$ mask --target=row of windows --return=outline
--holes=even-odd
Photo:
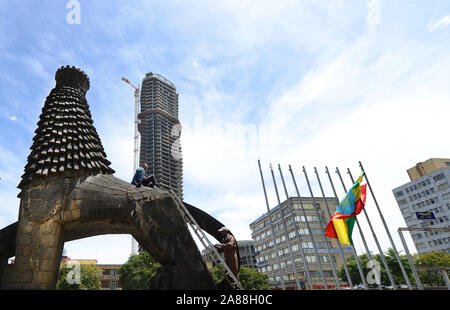
[[[430,195],[435,193],[435,191],[433,187],[432,187],[428,189],[413,195],[409,196],[409,200],[412,201],[414,201],[418,199],[423,198]]]
[[[449,220],[448,216],[444,215],[444,216],[436,218],[437,219],[431,220],[430,219],[430,223],[431,225],[438,224],[446,222],[450,221]]]
[[[446,200],[450,199],[450,192],[449,192],[447,193],[446,193],[442,195],[442,199]]]
[[[314,242],[311,241],[307,242],[302,242],[301,245],[303,249],[313,249],[315,244],[317,249],[326,249],[328,244],[328,248],[331,248],[331,244],[330,242],[324,243],[326,242],[318,242],[312,243]],[[263,257],[262,255],[257,257],[257,261],[260,262],[267,260],[270,258],[275,258],[276,253],[272,252],[271,254],[267,254]],[[289,254],[288,246],[283,248],[279,250],[278,251],[278,255],[281,256]],[[266,244],[257,247],[257,251],[261,251],[269,247],[273,246],[273,242],[266,245]],[[296,243],[290,247],[293,253],[299,251],[299,247],[297,243]]]
[[[445,182],[445,183],[440,184],[437,186],[439,191],[443,191],[448,188],[450,187],[448,183],[449,182]]]
[[[450,242],[450,237],[447,238],[437,239],[429,241],[428,243],[430,247],[443,245],[444,244],[449,244]]]
[[[274,245],[273,240],[269,240],[269,241],[262,244],[256,245],[256,250],[260,251],[273,246]],[[259,241],[268,236],[269,236],[270,230],[267,230],[269,231],[262,233],[264,234],[259,235],[254,239],[257,241]],[[310,235],[308,229],[304,228],[301,228],[296,231],[300,235]],[[282,235],[275,239],[276,244],[287,241],[286,240],[286,235]],[[323,235],[323,233],[322,229],[314,228],[311,229],[312,234],[319,235]],[[295,237],[295,230],[289,232],[288,237],[292,239],[293,238]]]
[[[424,187],[428,185],[431,185],[431,181],[428,179],[425,180],[421,182],[418,182],[406,188],[405,187],[405,192],[408,193],[412,192],[416,190]],[[403,190],[397,191],[399,192],[394,193],[394,196],[398,198],[399,197],[403,196],[404,194]]]
[[[264,272],[269,272],[273,270],[278,270],[278,264],[272,264],[274,265],[270,265],[259,268],[259,271]],[[292,265],[292,260],[288,260],[280,262],[280,266],[281,268],[282,269],[286,268]],[[316,263],[317,261],[317,256],[306,255],[306,261],[309,263]],[[330,261],[329,256],[319,256],[319,259],[321,263],[329,263]],[[296,264],[303,263],[303,259],[301,258],[296,258],[295,261]],[[335,256],[331,256],[333,257],[333,261],[336,262]]]
[[[436,182],[445,178],[445,175],[442,173],[439,174],[433,177],[434,181],[436,181]]]
[[[412,238],[415,240],[419,240],[425,237],[429,238],[441,235],[447,235],[448,233],[449,232],[439,231],[428,231],[430,232],[417,233],[412,235]]]
[[[412,206],[414,210],[418,210],[427,206],[433,205],[434,204],[440,201],[438,197],[434,197],[418,203],[412,205]]]
[[[295,222],[304,222],[308,221],[308,223],[315,223],[319,222],[319,217],[314,215],[308,216],[307,214],[306,218],[303,216],[295,216],[294,219]],[[273,230],[269,229],[257,234],[253,237],[256,241],[262,240],[267,237],[271,236],[272,231]],[[275,232],[282,231],[284,231],[284,225],[285,224],[281,223],[279,224],[275,224],[273,225],[274,229]],[[292,219],[288,219],[286,222],[286,226],[288,227],[293,224],[293,223]],[[306,229],[302,229],[298,232],[303,235],[308,234]],[[313,233],[313,234],[320,233],[316,229],[312,229]],[[322,216],[321,220],[323,221],[325,220]]]
[[[289,273],[291,274],[287,274],[283,275],[284,282],[285,281],[295,281],[295,274],[293,273]],[[313,278],[321,278],[321,271],[317,271],[313,270],[315,271],[309,271],[310,276]],[[281,280],[280,276],[276,276],[274,277],[270,277],[269,280],[272,284],[281,282]],[[333,274],[331,270],[325,270],[323,271],[324,277],[329,278],[333,277]],[[298,274],[298,278],[300,279],[304,279],[307,277],[306,276],[305,272],[299,272]]]
[[[291,213],[290,209],[287,207],[283,207],[282,211],[277,211],[275,214],[271,215],[272,222],[274,222],[278,219],[280,219],[283,215],[286,216],[290,215]],[[302,205],[304,210],[314,210],[314,205],[311,203],[302,203],[304,204],[296,203],[292,203],[293,210],[297,211],[302,210]],[[253,227],[252,230],[259,230],[269,226],[270,224],[269,220],[265,218],[265,220],[260,222],[257,226]],[[316,208],[320,210],[320,205],[316,202]]]

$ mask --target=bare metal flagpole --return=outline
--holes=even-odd
[[[367,290],[368,288],[364,274],[359,261],[357,253],[354,246],[352,245],[350,245],[351,250],[352,249],[355,260],[364,288]],[[337,195],[336,190],[329,171],[327,165],[326,168],[326,174],[327,174],[335,197],[338,204],[339,204],[339,200]]]
[[[307,227],[311,240],[311,242],[313,246],[315,257],[316,255],[317,262],[319,266],[321,277],[323,281],[324,285],[324,288],[327,289],[328,287],[324,274],[323,270],[318,253],[315,241],[314,240],[313,233],[311,229],[303,203],[297,185],[291,166],[289,164],[289,170],[291,174],[296,191],[300,204],[302,211]]]
[[[400,228],[398,228],[398,232],[400,237],[408,259],[414,277],[417,285],[418,290],[423,290],[423,287],[418,274],[415,267],[410,253],[402,232],[402,231],[406,229]]]
[[[316,207],[316,202],[315,197],[313,193],[305,167],[303,165],[303,172],[305,176],[309,190],[311,196],[313,201],[314,209],[319,220],[319,223],[323,233],[322,236],[324,243],[325,246],[327,250],[329,259],[331,264],[333,275],[335,279],[336,284],[339,289],[341,288],[340,285],[337,275],[336,268],[334,264],[334,261],[330,251],[330,247],[329,246],[328,241],[324,233],[325,231],[324,224],[323,226],[322,218],[318,211]]]
[[[340,255],[343,262],[344,269],[351,288],[353,288],[353,284],[349,273],[345,257],[343,251],[342,247],[339,241],[337,242],[338,246]],[[316,175],[319,186],[320,187],[323,198],[330,219],[332,217],[327,200],[324,192],[320,178],[316,167],[314,167],[314,171]]]
[[[309,286],[312,290],[312,284],[308,266],[308,263],[306,259],[302,245],[302,241],[299,234],[296,221],[295,220],[294,211],[291,203],[290,202],[289,194],[288,194],[286,185],[284,179],[283,173],[282,172],[281,167],[278,163],[278,167],[283,185],[286,197],[287,200],[289,205],[294,225],[294,229],[295,237],[297,240],[299,249],[300,249],[304,267],[305,267],[305,271]]]
[[[271,163],[270,165],[270,169],[276,193],[277,200],[280,207],[280,211],[278,212],[282,212],[282,217],[281,217],[288,245],[288,250],[291,262],[291,265],[293,268],[297,288],[301,289],[298,276],[297,269],[292,252],[292,248],[288,231],[286,222],[282,208],[278,190],[277,185],[272,167]],[[288,205],[290,205],[289,202],[289,198],[288,196],[287,201]],[[294,223],[294,219],[292,219],[293,221]]]
[[[275,233],[271,215],[270,214],[270,208],[269,204],[263,176],[261,167],[260,160],[258,160],[258,164],[262,182],[264,193],[266,204],[269,219],[270,227],[272,234],[273,242],[275,247],[276,255],[276,260],[281,283],[282,289],[285,289],[285,285],[283,275],[282,277],[282,272],[279,257],[278,251],[278,247],[275,238]]]
[[[367,175],[361,162],[362,161],[359,161],[359,165],[362,171],[364,172],[364,176],[370,191],[373,198],[384,227],[396,256],[396,258],[398,262],[402,272],[404,278],[407,284],[409,289],[412,290],[412,286],[410,280],[406,271],[402,263],[397,250],[396,247],[384,218],[375,196],[372,188],[368,179]]]
[[[375,232],[373,228],[369,217],[365,208],[363,208],[363,212],[368,223],[372,234],[379,252],[381,256],[382,261],[392,286],[394,290],[396,290],[396,286],[389,267],[385,258],[382,250]],[[349,174],[352,184],[356,183],[355,182],[353,177],[349,168],[347,168],[347,173]]]

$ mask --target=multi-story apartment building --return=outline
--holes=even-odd
[[[143,80],[140,95],[140,112],[138,115],[138,128],[140,135],[139,164],[147,163],[149,167],[149,172],[155,176],[159,187],[164,190],[173,190],[183,201],[183,176],[181,146],[180,140],[181,130],[181,125],[178,119],[178,99],[179,97],[174,84],[162,76],[151,72],[146,74]],[[133,255],[141,251],[141,248],[133,237],[131,237],[131,254]]]
[[[238,247],[239,248],[240,260],[241,267],[247,267],[255,269],[257,269],[256,252],[254,246],[254,241],[252,240],[240,240],[242,241],[237,241]]]
[[[298,289],[297,282],[304,288],[308,288],[306,270],[308,270],[314,289],[325,288],[321,272],[322,268],[328,288],[337,287],[333,272],[330,255],[337,271],[343,263],[336,239],[324,237],[324,232],[329,219],[327,205],[332,215],[338,204],[335,198],[326,198],[326,204],[324,199],[315,199],[315,206],[312,198],[302,197],[300,202],[299,197],[291,197],[258,218],[250,224],[252,235],[255,245],[258,270],[268,275],[272,289]],[[345,259],[352,255],[352,249],[348,247],[342,247],[342,254]],[[339,279],[340,286],[348,285]],[[310,226],[312,236],[309,232],[307,223]],[[303,211],[307,214],[305,219]],[[295,276],[297,272],[298,282]],[[317,250],[318,256],[314,255]]]
[[[76,262],[81,265],[93,265],[97,267],[99,271],[98,270],[97,277],[100,282],[100,290],[122,290],[121,286],[119,283],[119,270],[121,266],[120,264],[98,264],[97,259],[72,259],[67,256],[62,256],[61,266],[65,265],[67,262],[71,261]]]
[[[98,267],[102,270],[98,277],[101,283],[101,290],[121,290],[122,288],[119,282],[119,277],[120,275],[119,270],[121,266],[120,264],[97,264],[97,268]]]
[[[407,170],[409,176],[411,181],[392,190],[407,226],[410,228],[450,228],[450,159],[443,159],[431,158]],[[411,236],[418,252],[423,253],[438,250],[450,253],[450,232],[446,231],[422,231],[413,231]],[[426,218],[421,215],[428,214]]]
[[[141,137],[139,163],[148,163],[150,172],[155,175],[160,188],[166,190],[173,190],[182,200],[183,198],[181,145],[179,140],[181,132],[181,127],[178,117],[178,95],[174,84],[161,75],[149,72],[142,82],[140,101],[140,112],[138,116],[139,122],[138,127]]]

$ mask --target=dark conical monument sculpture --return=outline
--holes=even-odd
[[[18,221],[0,230],[0,289],[55,289],[64,242],[102,234],[130,234],[163,266],[150,285],[154,289],[216,289],[214,283],[188,230],[185,222],[177,209],[173,194],[163,191],[144,187],[138,188],[113,176],[113,172],[93,123],[85,95],[90,86],[88,75],[76,68],[67,66],[59,68],[55,75],[56,85],[45,101],[19,188],[21,189]],[[216,231],[224,225],[202,211],[184,203],[203,230],[220,240],[220,234]],[[7,265],[8,258],[15,255],[15,265]]]

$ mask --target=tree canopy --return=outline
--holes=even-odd
[[[268,290],[270,287],[270,282],[267,275],[256,270],[251,268],[245,267],[241,267],[239,273],[241,284],[245,290]],[[223,276],[219,271],[218,267],[213,267],[210,271],[211,274],[215,283],[219,283],[223,280]]]
[[[134,255],[130,256],[128,260],[125,264],[120,267],[119,273],[120,275],[119,282],[124,290],[148,290],[149,288],[151,278],[156,275],[158,268],[162,266],[146,251],[141,251],[138,255]]]
[[[424,285],[435,286],[444,286],[445,282],[440,269],[450,269],[450,254],[439,251],[435,251],[430,253],[418,254],[413,255],[413,261],[415,266],[418,271],[421,280]],[[405,285],[406,281],[399,265],[393,249],[389,248],[384,254],[388,266],[396,285]],[[355,257],[353,255],[347,259],[347,265],[353,285],[357,285],[362,284],[361,277],[357,267]],[[381,284],[385,286],[392,286],[380,254],[372,255],[372,258],[380,263],[380,270]],[[400,259],[411,283],[415,286],[415,281],[406,255],[399,255]],[[363,254],[358,256],[359,261],[364,275],[367,277],[368,273],[372,270],[368,265],[369,260],[367,254]],[[342,280],[348,282],[345,271],[344,266],[341,267],[337,274]]]
[[[98,274],[102,271],[99,267],[90,264],[88,265],[80,265],[80,283],[69,283],[67,279],[70,271],[75,272],[75,266],[73,265],[69,267],[65,263],[60,269],[59,273],[58,278],[56,289],[61,290],[96,290],[100,289],[100,282],[98,278]]]

